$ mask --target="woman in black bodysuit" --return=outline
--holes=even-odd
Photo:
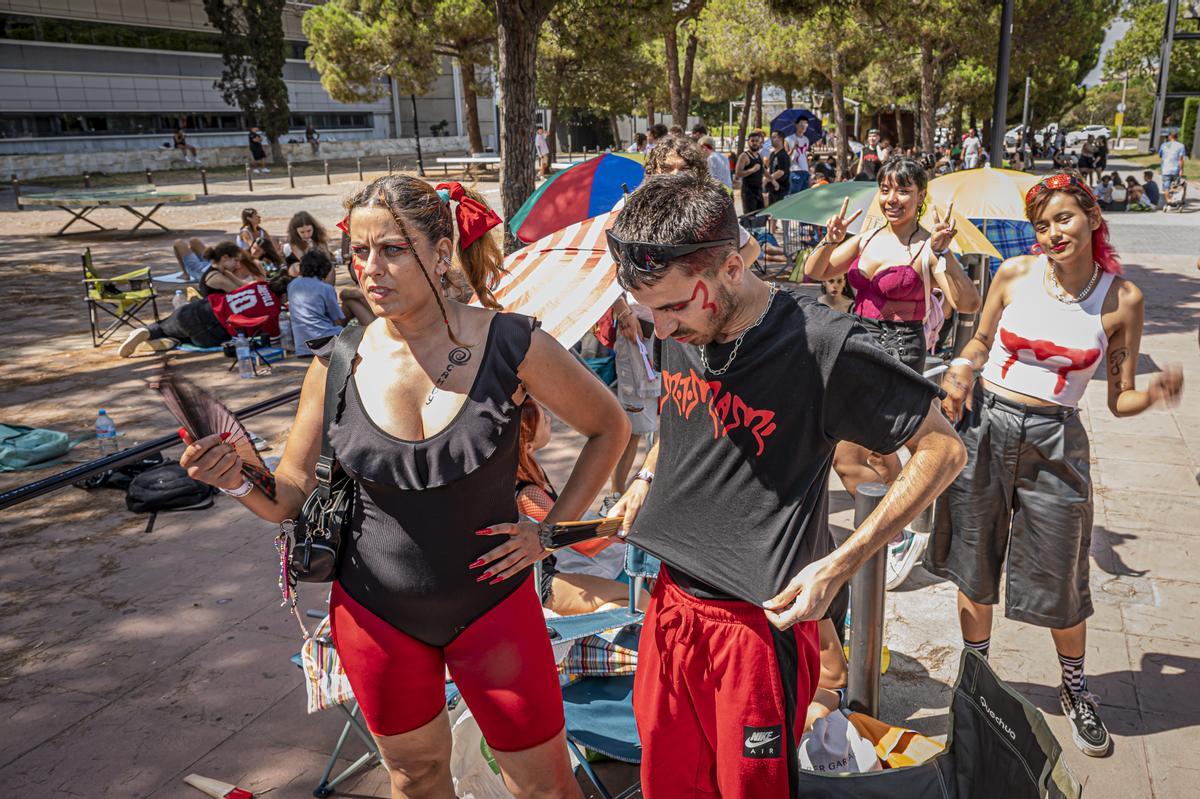
[[[451,797],[450,738],[442,682],[447,668],[479,723],[511,791],[518,797],[579,797],[565,746],[561,693],[530,567],[545,556],[535,523],[518,521],[514,492],[521,402],[530,395],[588,439],[547,523],[580,518],[604,483],[629,438],[628,422],[614,397],[530,317],[499,312],[490,289],[502,266],[499,249],[486,230],[498,220],[482,200],[455,183],[434,188],[415,178],[388,175],[370,184],[346,201],[354,271],[377,319],[366,327],[331,440],[339,461],[358,484],[350,537],[345,543],[330,605],[334,644],[390,773],[393,797]],[[315,481],[326,365],[316,359],[305,380],[299,410],[278,472],[276,501],[242,486],[237,456],[214,436],[190,445],[181,460],[193,477],[228,490],[257,515],[274,522],[295,517]],[[456,258],[485,308],[446,301],[436,287]]]

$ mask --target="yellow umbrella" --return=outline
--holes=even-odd
[[[957,233],[951,242],[951,248],[961,254],[973,253],[982,254],[1002,259],[1002,255],[980,230],[963,215],[955,203],[951,212]],[[866,213],[862,226],[864,232],[888,224],[879,204],[877,192]],[[935,203],[931,200],[919,222],[928,230],[932,230],[936,222],[934,218]],[[937,212],[944,218],[948,206],[944,206],[938,203]]]
[[[1039,181],[1040,177],[1024,172],[987,166],[982,168],[957,171],[936,178],[929,182],[928,193],[929,202],[944,208],[953,203],[955,211],[970,219],[982,219],[1025,220],[1024,198],[1029,189]]]

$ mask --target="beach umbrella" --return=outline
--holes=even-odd
[[[794,194],[769,206],[764,212],[773,218],[822,226],[840,210],[843,200],[849,199],[848,216],[861,209],[865,212],[877,191],[876,183],[861,181],[847,181],[821,185]]]
[[[955,212],[960,211],[973,222],[996,248],[999,253],[990,261],[990,269],[994,272],[1002,259],[1028,253],[1035,240],[1033,228],[1025,217],[1024,198],[1029,189],[1039,181],[1040,177],[1024,172],[986,166],[982,168],[956,171],[936,178],[929,183],[930,200],[944,207],[953,201]]]
[[[623,195],[625,190],[634,190],[644,180],[644,159],[640,153],[606,153],[574,165],[550,177],[530,196],[508,223],[510,231],[523,243],[531,243],[575,223],[609,212]]]
[[[953,250],[962,254],[981,254],[997,258],[1002,256],[989,239],[963,213],[960,213],[956,203],[951,211],[957,232],[950,245]],[[876,195],[871,200],[867,211],[863,218],[862,231],[868,231],[887,224]],[[935,209],[944,218],[949,206],[935,204],[931,199],[927,204],[926,210],[919,222],[929,230],[935,225],[934,213]]]
[[[545,330],[566,348],[572,346],[599,320],[622,292],[615,278],[615,264],[608,252],[605,232],[615,220],[615,214],[603,213],[599,216],[569,225],[505,257],[504,265],[506,272],[494,289],[494,295],[505,310],[520,313],[537,318]]]

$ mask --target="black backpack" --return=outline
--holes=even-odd
[[[174,461],[138,474],[129,484],[126,494],[126,506],[132,512],[151,514],[144,532],[151,532],[156,520],[157,513],[163,511],[202,510],[213,506],[214,489],[189,477],[184,469]]]

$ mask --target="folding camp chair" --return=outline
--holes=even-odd
[[[568,683],[563,689],[567,744],[581,769],[602,799],[620,799],[635,795],[641,789],[639,782],[614,795],[603,783],[586,758],[583,748],[621,762],[636,764],[641,761],[641,748],[634,718],[632,702],[633,675],[583,677]],[[657,578],[660,562],[632,545],[626,549],[625,573],[630,578],[629,607],[612,611],[547,620],[552,632],[571,633],[571,627],[590,624],[602,631],[618,629],[613,643],[623,648],[636,650],[643,614],[636,609],[647,580]]]
[[[90,248],[86,248],[81,257],[85,294],[84,298],[88,308],[93,346],[98,347],[119,330],[122,325],[137,329],[145,326],[137,315],[146,304],[151,304],[155,322],[160,321],[151,269],[145,268],[107,278],[102,277],[95,269]],[[114,320],[101,331],[99,327],[101,319],[97,311],[104,311]]]

